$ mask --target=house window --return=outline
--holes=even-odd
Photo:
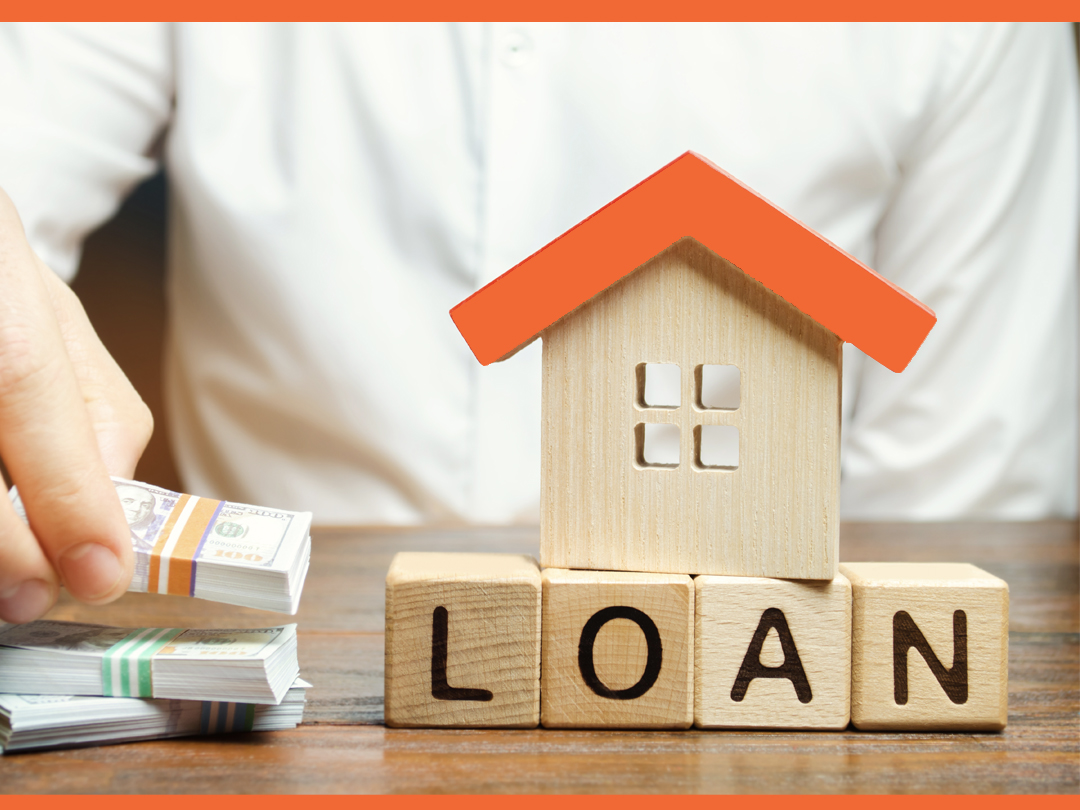
[[[673,469],[679,466],[681,459],[681,443],[680,426],[693,432],[692,468],[701,471],[730,471],[739,468],[739,428],[733,425],[695,424],[703,411],[738,411],[741,403],[741,375],[738,367],[730,364],[701,364],[694,369],[693,407],[676,418],[678,423],[668,422],[673,416],[656,412],[678,410],[681,405],[681,372],[678,364],[642,362],[635,367],[637,417],[643,420],[634,424],[636,465],[643,468]]]
[[[705,410],[737,410],[740,406],[740,393],[741,376],[739,368],[733,365],[717,365],[705,364],[697,367],[695,371],[696,404],[698,408]]]
[[[695,452],[697,465],[702,468],[709,469],[732,470],[739,467],[739,431],[737,427],[728,425],[700,425],[695,427]]]
[[[639,408],[678,408],[681,404],[681,377],[679,365],[664,363],[642,363],[637,366],[637,396]]]
[[[635,427],[637,455],[637,461],[640,466],[652,468],[676,468],[680,461],[680,431],[677,425],[665,423],[638,423]]]

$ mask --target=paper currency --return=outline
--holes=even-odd
[[[186,700],[0,694],[0,753],[47,748],[70,747],[230,732],[283,730],[294,728],[302,722],[306,698],[305,691],[312,685],[297,677],[279,705],[233,703]]]
[[[28,624],[0,626],[0,693],[165,698],[246,703],[279,703],[298,674],[295,625],[258,629],[217,630],[157,628],[122,628],[41,619]]]
[[[286,511],[192,496],[125,479],[113,478],[130,529],[136,564],[130,591],[190,596],[223,603],[296,614],[309,563],[311,513]],[[26,514],[15,487],[10,494],[15,508],[25,520]]]

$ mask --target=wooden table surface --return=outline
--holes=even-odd
[[[677,732],[573,731],[389,730],[382,726],[384,575],[394,553],[400,550],[499,551],[537,553],[538,529],[322,529],[314,533],[312,563],[298,621],[301,675],[313,683],[303,726],[293,731],[174,740],[0,756],[0,791],[11,793],[78,792],[302,792],[396,793],[443,792],[705,792],[876,792],[1076,793],[1080,788],[1080,659],[1078,641],[1080,550],[1075,522],[1017,524],[846,524],[841,533],[841,560],[968,561],[1008,581],[1010,589],[1009,727],[1001,734],[933,734],[681,731]],[[255,627],[282,623],[282,616],[178,597],[130,595],[105,608],[89,609],[64,600],[50,617],[133,626]]]

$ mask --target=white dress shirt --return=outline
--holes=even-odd
[[[112,214],[126,191],[155,170],[158,138],[170,183],[168,396],[175,452],[190,492],[314,511],[319,523],[537,520],[539,490],[540,344],[488,369],[477,364],[447,314],[453,305],[687,149],[699,152],[935,309],[940,322],[907,370],[898,376],[854,351],[845,353],[842,506],[847,518],[1030,518],[1077,513],[1077,84],[1071,33],[1065,25],[404,25],[104,24],[8,26],[0,41],[0,184],[14,198],[35,249],[60,274],[71,277],[84,235]]]

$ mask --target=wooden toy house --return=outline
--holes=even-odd
[[[930,310],[697,155],[688,152],[457,306],[451,315],[481,363],[498,362],[543,335],[541,565],[514,555],[400,554],[387,574],[386,719],[392,726],[529,726],[561,728],[754,728],[867,729],[1000,730],[1007,716],[1008,585],[971,565],[854,563],[837,572],[841,350],[846,339],[895,372],[904,369],[936,320]]]
[[[536,338],[543,336],[541,565],[545,567],[830,580],[838,566],[841,348],[847,340],[895,372],[904,369],[936,320],[929,309],[702,158],[686,153],[455,307],[450,314],[481,364],[505,359]]]

